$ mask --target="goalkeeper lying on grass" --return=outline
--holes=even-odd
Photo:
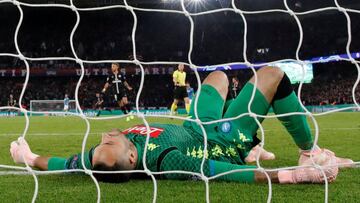
[[[204,171],[207,176],[212,176],[229,170],[255,168],[245,163],[256,161],[256,154],[260,152],[260,159],[272,159],[276,157],[257,146],[258,142],[254,138],[258,129],[258,126],[253,117],[247,116],[238,119],[226,122],[220,122],[204,126],[207,133],[208,143],[207,151],[203,150],[203,137],[201,129],[195,122],[185,121],[183,126],[166,124],[152,124],[149,143],[147,147],[146,162],[148,168],[155,172],[174,170],[192,171],[200,173],[201,158],[206,157]],[[146,137],[146,128],[140,125],[121,131],[116,129],[103,134],[101,142],[85,154],[85,164],[88,169],[103,171],[107,171],[143,169],[142,160]],[[198,114],[201,121],[209,121],[232,117],[246,113],[254,85],[254,77],[247,83],[235,100],[225,105],[225,100],[228,89],[228,82],[227,77],[223,72],[217,71],[212,73],[204,80],[199,97]],[[275,113],[280,114],[291,112],[303,112],[288,78],[280,69],[272,67],[264,67],[257,71],[258,83],[255,96],[251,108],[254,113],[265,116],[271,106]],[[82,169],[80,153],[67,159],[63,158],[38,156],[32,152],[24,139],[20,138],[17,142],[12,142],[10,152],[15,162],[24,163],[23,156],[30,166],[43,170]],[[279,118],[300,149],[299,165],[310,164],[310,150],[313,145],[313,139],[305,115],[293,115]],[[292,170],[282,170],[268,173],[273,182],[286,183],[324,183],[324,178],[320,170],[313,167],[306,167]],[[316,146],[313,153],[315,161],[321,165],[331,165],[323,168],[328,182],[335,180],[338,172],[338,164],[345,166],[351,166],[353,162],[349,159],[338,158],[330,151]],[[245,171],[226,175],[218,178],[220,180],[246,182],[267,182],[266,174],[258,171]],[[121,182],[126,181],[130,178],[130,174],[105,174],[93,173],[99,181],[114,182]],[[164,174],[163,178],[174,179],[190,179],[192,175],[182,174]],[[190,114],[194,119],[194,102],[191,108]]]

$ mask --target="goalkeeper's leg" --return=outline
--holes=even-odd
[[[244,87],[238,96],[230,105],[225,113],[224,117],[233,117],[243,113],[249,113],[247,108],[253,93],[253,89],[256,88],[255,91],[254,99],[251,104],[251,111],[259,115],[266,115],[272,103],[275,114],[280,114],[292,112],[301,112],[303,111],[299,103],[295,94],[293,93],[291,85],[283,71],[274,67],[264,67],[257,71],[257,86],[254,88],[255,81],[255,77],[251,78],[249,82]],[[313,141],[309,126],[308,126],[305,115],[296,115],[283,117],[279,119],[293,138],[298,147],[303,150],[310,150],[313,144]],[[246,129],[246,133],[254,135],[258,131],[258,126],[254,119],[247,115],[246,117],[238,119],[234,121],[236,125],[243,129]],[[258,118],[261,123],[264,118]]]
[[[301,150],[301,156],[300,154],[299,164],[301,165],[310,160],[310,150],[313,146],[313,142],[311,133],[310,128],[307,122],[305,115],[293,115],[289,116],[281,117],[278,118],[293,138],[295,142]],[[297,97],[292,88],[289,78],[284,73],[283,76],[277,87],[276,92],[272,100],[272,106],[274,110],[275,114],[282,114],[294,112],[304,112],[301,106]],[[336,157],[336,163],[341,165],[339,167],[351,167],[354,162],[350,159]],[[335,154],[329,150],[320,150],[320,147],[315,146],[314,155],[318,155],[323,154],[328,157],[335,156]]]
[[[252,134],[252,141],[251,145],[253,146],[251,150],[246,158],[246,162],[249,163],[255,162],[257,157],[257,154],[260,153],[259,160],[274,160],[275,158],[275,154],[266,150],[265,149],[260,147],[259,144],[262,141],[257,137],[257,133],[256,132],[253,136]],[[230,99],[225,102],[224,108],[223,112],[225,113],[226,112],[228,108],[234,100],[235,99]]]
[[[251,111],[260,115],[265,115],[267,114],[271,104],[274,110],[275,114],[281,114],[295,112],[304,112],[295,94],[292,89],[290,81],[286,74],[278,68],[272,67],[264,67],[257,71],[257,77],[258,81],[255,92],[255,96],[251,106]],[[306,153],[310,151],[313,145],[313,139],[305,115],[294,115],[290,116],[280,117],[279,119],[285,127],[299,148]],[[255,82],[255,77],[253,77],[244,87],[237,98],[231,103],[223,117],[233,117],[243,113],[247,113],[247,105],[249,104],[252,94]],[[240,129],[245,129],[246,133],[251,135],[255,135],[259,125],[250,116],[246,116],[233,121],[235,125],[240,127]],[[352,160],[339,158],[337,160],[339,164],[349,164]],[[262,117],[257,119],[262,122]],[[320,150],[317,146],[315,150]]]

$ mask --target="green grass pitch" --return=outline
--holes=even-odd
[[[26,137],[33,151],[42,155],[67,156],[80,152],[85,126],[85,122],[79,118],[73,117],[30,117],[30,127]],[[320,127],[320,135],[319,144],[334,151],[337,155],[351,158],[356,161],[360,161],[360,113],[335,113],[326,116],[316,117]],[[96,188],[89,176],[80,174],[58,174],[54,175],[38,175],[39,185],[39,191],[37,202],[95,202],[97,197]],[[276,119],[266,119],[264,123],[265,135],[265,148],[275,153],[277,157],[275,161],[268,161],[260,163],[267,168],[297,165],[298,151],[291,138]],[[210,201],[215,202],[265,202],[267,198],[268,184],[245,184],[210,181]],[[123,184],[108,184],[100,183],[102,202],[151,202],[153,197],[153,184],[151,180],[134,180]],[[205,184],[201,181],[181,181],[157,180],[158,189],[157,202],[205,202]],[[360,202],[360,168],[341,170],[336,181],[329,185],[329,202]],[[273,184],[272,202],[324,202],[324,185],[279,185]],[[0,192],[1,202],[30,202],[33,195],[34,183],[32,176],[26,175],[2,175],[0,179]],[[0,118],[0,164],[15,165],[9,154],[9,146],[11,142],[21,135],[25,125],[25,117],[15,117],[11,118]],[[95,144],[99,141],[101,133],[115,127],[125,128],[141,121],[135,120],[126,123],[125,119],[113,120],[91,121],[91,133],[87,143],[88,147]],[[157,119],[148,119],[152,122],[181,123],[181,120]],[[0,168],[0,172],[6,170]]]

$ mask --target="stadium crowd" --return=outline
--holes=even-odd
[[[311,83],[302,85],[301,99],[305,105],[322,105],[353,104],[352,89],[357,77],[354,66],[351,70],[351,65],[342,64],[334,61],[334,63],[330,63],[314,65],[314,78]],[[63,100],[65,94],[69,94],[70,98],[74,100],[76,87],[79,77],[30,77],[23,101],[23,106],[29,107],[30,100]],[[171,75],[167,74],[165,75],[146,75],[139,102],[139,107],[169,107],[172,101],[173,91],[173,87]],[[100,93],[106,81],[106,76],[92,76],[85,77],[79,89],[79,98],[81,106],[85,109],[92,109],[96,99],[96,93]],[[0,81],[0,94],[3,95],[0,105],[2,106],[7,105],[9,95],[13,94],[14,98],[18,99],[24,82],[24,77],[15,77],[13,78],[2,78]],[[136,95],[139,89],[140,83],[140,75],[127,75],[127,81],[134,89],[128,92],[129,101],[134,105]],[[229,78],[235,76],[239,78],[240,90],[242,85],[251,77],[252,73],[250,70],[239,70],[235,71],[227,71]],[[111,92],[107,92],[103,97],[107,107],[115,107],[111,97]],[[188,73],[188,79],[191,85],[196,88],[197,86],[194,74]],[[356,100],[359,102],[360,96],[359,88],[356,88]],[[208,72],[201,72],[200,75],[203,79]],[[298,89],[298,84],[294,84],[294,89]]]

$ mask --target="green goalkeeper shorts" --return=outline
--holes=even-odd
[[[244,116],[234,120],[219,122],[207,125],[203,125],[207,134],[208,142],[211,143],[218,143],[224,146],[234,145],[244,158],[246,156],[253,146],[253,136],[257,133],[258,126],[256,120],[249,116]],[[202,85],[197,107],[198,118],[203,122],[213,121],[225,118],[235,117],[248,112],[248,101],[251,96],[253,87],[252,83],[247,83],[247,88],[244,87],[236,102],[232,102],[224,113],[224,106],[225,102],[215,88],[210,85]],[[185,121],[184,126],[191,130],[196,132],[201,139],[203,139],[201,127],[194,122]],[[189,116],[195,120],[195,98],[191,105]],[[266,100],[259,102],[269,106]],[[252,106],[252,109],[257,107]],[[257,91],[256,94],[261,93]]]

